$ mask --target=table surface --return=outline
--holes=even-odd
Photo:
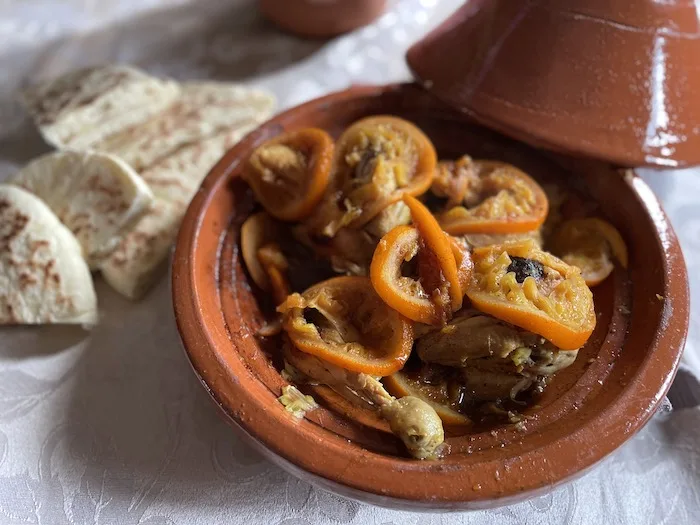
[[[315,488],[272,466],[237,440],[191,372],[173,325],[168,284],[165,278],[144,301],[134,304],[122,299],[97,280],[101,322],[90,334],[71,327],[0,328],[0,524],[202,524],[206,523],[298,525],[336,523],[369,524],[621,524],[700,523],[700,407],[700,388],[691,373],[681,372],[670,395],[676,409],[659,414],[623,448],[584,477],[538,499],[498,510],[451,514],[419,514],[391,511],[348,501]],[[238,80],[269,88],[277,94],[281,109],[358,82],[384,83],[409,78],[402,56],[407,46],[461,3],[457,0],[405,0],[392,3],[390,10],[372,25],[330,42],[303,41],[278,32],[260,19],[250,2],[242,0],[121,0],[0,0],[0,181],[46,148],[14,100],[16,88],[80,66],[116,61],[134,63],[153,71],[182,79]],[[661,198],[681,240],[688,267],[694,305],[700,297],[700,171],[664,174],[647,173],[643,175]],[[684,366],[700,372],[700,310],[693,308]]]

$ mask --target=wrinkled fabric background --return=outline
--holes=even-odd
[[[681,372],[669,396],[676,410],[657,414],[639,435],[588,475],[542,498],[498,510],[451,514],[413,514],[366,506],[320,491],[274,467],[237,440],[198,383],[181,349],[173,323],[167,278],[143,301],[135,305],[114,294],[102,281],[97,283],[102,321],[90,334],[71,327],[0,328],[0,524],[232,524],[306,525],[335,523],[388,525],[479,524],[700,524],[700,407],[700,386],[689,372]],[[458,0],[401,0],[371,26],[330,42],[303,41],[279,32],[260,19],[249,0],[0,0],[0,180],[46,148],[12,97],[17,88],[76,67],[113,61],[134,63],[156,73],[187,79],[241,80],[274,90],[281,109],[358,82],[381,83],[409,78],[402,56],[407,46],[461,4]],[[644,175],[665,204],[684,248],[695,306],[700,298],[700,172]],[[700,308],[694,308],[684,362],[688,370],[700,371]]]

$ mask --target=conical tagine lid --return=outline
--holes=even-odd
[[[470,0],[443,24],[409,50],[407,60],[415,76],[438,97],[473,116],[486,125],[534,145],[608,161],[625,166],[650,166],[669,168],[700,164],[700,7],[692,0],[661,1],[644,0]]]

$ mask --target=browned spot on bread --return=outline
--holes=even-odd
[[[131,76],[127,71],[116,70],[102,76],[99,83],[95,83],[95,76],[99,70],[95,68],[90,68],[74,72],[58,79],[46,87],[42,86],[29,90],[26,95],[27,104],[33,112],[39,125],[50,125],[57,121],[63,112],[68,109],[72,110],[89,105],[102,95],[114,89]]]
[[[96,212],[103,215],[120,214],[124,212],[129,208],[128,203],[123,200],[116,202],[110,200],[98,202],[95,206]]]
[[[88,179],[87,184],[88,188],[96,192],[100,192],[105,194],[113,198],[121,197],[122,193],[121,189],[113,186],[104,185],[101,179],[98,175],[93,175]]]
[[[11,324],[19,323],[19,320],[16,314],[12,305],[12,304],[7,303],[5,306],[6,311],[9,322]],[[7,296],[2,296],[3,302],[5,302],[7,298]]]
[[[49,284],[49,280],[53,278],[53,275],[55,275],[54,268],[56,264],[56,261],[52,259],[47,262],[46,264],[41,266],[43,273],[43,278],[44,286],[47,286]]]
[[[11,242],[22,233],[29,221],[29,217],[23,214],[17,210],[12,208],[8,202],[4,207],[0,202],[0,211],[3,215],[0,218],[0,251],[9,250]]]
[[[22,272],[19,276],[19,281],[20,289],[23,290],[29,286],[38,283],[37,278],[32,275],[26,272]]]
[[[31,243],[31,249],[34,251],[40,250],[38,249],[43,248],[49,247],[50,243],[46,240],[36,240]]]

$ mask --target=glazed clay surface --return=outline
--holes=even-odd
[[[173,294],[176,316],[183,343],[198,375],[227,417],[269,457],[302,477],[344,495],[388,506],[428,509],[458,509],[494,507],[542,493],[591,467],[633,435],[653,415],[675,373],[687,328],[688,305],[687,279],[677,240],[654,196],[639,178],[594,161],[585,162],[544,154],[470,122],[416,85],[355,88],[309,102],[273,118],[232,149],[209,175],[188,212],[179,237],[173,263]],[[363,116],[386,112],[412,120],[429,135],[442,158],[456,157],[466,151],[478,158],[496,158],[515,164],[538,178],[552,178],[580,192],[584,187],[603,215],[619,228],[631,250],[629,275],[621,270],[595,290],[597,329],[573,366],[559,374],[522,426],[509,425],[447,438],[450,453],[440,462],[407,460],[397,440],[372,419],[372,414],[315,390],[323,405],[298,422],[276,401],[285,382],[280,376],[279,347],[268,348],[255,337],[271,308],[263,295],[255,293],[241,264],[238,246],[239,227],[254,207],[251,193],[238,177],[243,162],[257,144],[283,131],[306,126],[322,127],[337,136],[343,128]]]
[[[539,2],[524,0],[472,0],[466,3],[440,27],[408,51],[408,62],[412,70],[427,88],[452,105],[470,113],[488,125],[530,143],[634,167],[648,165],[665,168],[700,164],[700,32],[699,13],[694,2],[660,2],[652,0],[547,0]]]
[[[281,28],[304,37],[326,38],[338,35],[356,29],[369,23],[380,15],[386,7],[387,0],[259,0],[259,6],[263,14]]]

